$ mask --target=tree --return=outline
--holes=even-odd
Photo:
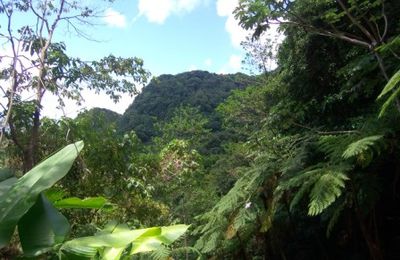
[[[71,28],[81,36],[85,36],[78,24],[91,25],[91,20],[100,15],[88,6],[83,6],[76,1],[62,0],[55,1],[41,0],[6,1],[2,0],[0,4],[0,14],[5,16],[7,23],[6,27],[1,27],[0,35],[11,51],[11,55],[0,55],[1,62],[9,61],[9,66],[2,70],[2,79],[10,85],[7,89],[1,87],[9,103],[4,107],[1,138],[6,134],[21,151],[23,155],[23,172],[29,171],[38,160],[38,151],[40,143],[40,122],[43,96],[48,92],[58,96],[61,106],[64,98],[70,98],[81,101],[80,92],[85,86],[98,92],[103,90],[117,103],[121,93],[136,93],[135,83],[145,84],[149,74],[143,67],[143,60],[136,58],[120,58],[110,55],[98,61],[88,62],[67,56],[65,42],[54,42],[54,37],[61,26],[65,25]],[[36,20],[17,29],[15,20],[22,16],[32,17]],[[26,90],[34,93],[34,98],[29,101],[21,101],[21,92]],[[27,121],[21,122],[20,117],[25,117]]]
[[[386,81],[389,80],[387,69],[383,58],[378,50],[394,37],[396,22],[399,17],[396,11],[400,7],[398,1],[391,1],[377,0],[373,1],[365,0],[348,1],[338,0],[320,0],[316,1],[312,0],[299,1],[287,0],[280,1],[274,0],[241,0],[239,5],[235,11],[237,17],[240,21],[240,25],[247,29],[254,29],[253,37],[257,38],[264,32],[273,25],[278,24],[286,28],[292,27],[304,30],[311,33],[338,39],[363,48],[373,54]],[[396,98],[396,105],[400,113],[400,103]],[[320,12],[315,12],[311,11],[310,6],[315,10],[320,10]],[[392,51],[391,55],[398,57]]]
[[[157,124],[156,127],[160,133],[160,137],[155,137],[154,142],[161,147],[166,145],[175,139],[185,140],[192,149],[198,149],[202,147],[204,143],[208,138],[210,134],[210,129],[207,129],[208,119],[196,108],[188,106],[181,106],[172,111],[172,117],[166,122]]]

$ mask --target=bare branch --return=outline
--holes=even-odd
[[[347,130],[329,131],[321,131],[311,127],[307,126],[305,126],[301,124],[294,122],[292,122],[293,125],[309,130],[310,130],[320,135],[326,135],[343,134],[361,134],[361,132],[357,130]]]

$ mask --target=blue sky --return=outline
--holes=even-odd
[[[145,68],[151,72],[154,77],[163,74],[175,74],[192,70],[205,70],[216,73],[233,73],[244,71],[241,62],[245,53],[239,44],[249,33],[240,28],[232,13],[239,0],[117,0],[111,4],[106,1],[90,0],[80,0],[81,4],[98,7],[101,17],[94,19],[95,26],[80,26],[79,28],[92,39],[92,41],[77,36],[73,30],[68,30],[66,26],[60,26],[56,32],[54,41],[62,41],[66,43],[68,55],[87,60],[96,60],[111,54],[124,57],[139,57],[143,59]],[[128,95],[124,95],[119,103],[115,104],[104,94],[97,95],[86,90],[81,93],[85,101],[82,106],[77,106],[74,101],[67,101],[64,112],[57,108],[57,99],[50,95],[44,96],[42,114],[54,118],[58,118],[64,115],[74,117],[83,109],[89,109],[96,106],[110,109],[122,114],[134,99]],[[33,16],[25,15],[18,18],[15,22],[16,28],[27,23],[32,25],[36,22]],[[0,20],[1,24],[6,24],[4,15]],[[6,46],[1,46],[5,52],[10,51]],[[24,96],[28,98],[32,93],[28,93]]]
[[[98,59],[111,53],[117,56],[129,57],[136,56],[144,59],[145,67],[154,75],[166,74],[174,74],[195,69],[200,69],[220,73],[233,73],[241,71],[241,59],[243,52],[239,44],[244,38],[245,32],[237,25],[228,25],[228,20],[237,1],[233,0],[220,0],[216,1],[206,0],[119,0],[109,6],[99,6],[105,10],[104,17],[99,21],[103,24],[95,27],[83,27],[84,31],[94,39],[101,42],[93,42],[68,34],[58,35],[58,39],[66,42],[69,53],[74,56],[78,56],[85,59]]]

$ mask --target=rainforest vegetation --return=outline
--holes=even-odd
[[[98,61],[88,62],[66,55],[67,43],[53,42],[52,36],[60,21],[89,18],[94,14],[71,1],[41,1],[44,5],[32,7],[32,1],[0,1],[0,13],[10,24],[15,13],[35,13],[41,30],[26,25],[14,33],[1,23],[0,35],[12,44],[13,53],[10,67],[2,67],[0,83],[6,102],[3,103],[0,161],[0,258],[35,257],[42,259],[73,259],[77,256],[90,259],[400,259],[400,0],[240,0],[235,14],[241,26],[252,32],[252,38],[243,44],[248,51],[246,62],[258,72],[251,76],[243,74],[220,75],[202,71],[194,71],[151,78],[141,59],[108,56]],[[47,91],[59,96],[61,105],[66,98],[79,99],[79,93],[85,87],[105,92],[117,102],[122,92],[138,95],[123,115],[104,109],[95,108],[81,113],[75,118],[52,119],[41,116],[43,94]],[[269,27],[277,24],[285,37],[275,57],[278,67],[272,71],[265,70],[265,60],[272,54],[258,43]],[[22,61],[22,50],[27,52],[39,76],[33,76]],[[30,101],[21,100],[21,93],[27,89],[34,91],[36,98]],[[134,87],[145,85],[139,94]]]

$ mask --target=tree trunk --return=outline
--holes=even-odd
[[[365,220],[362,216],[360,209],[356,206],[356,213],[362,234],[364,238],[368,248],[371,258],[371,259],[376,260],[382,260],[383,258],[383,254],[378,242],[374,240],[366,225]]]

